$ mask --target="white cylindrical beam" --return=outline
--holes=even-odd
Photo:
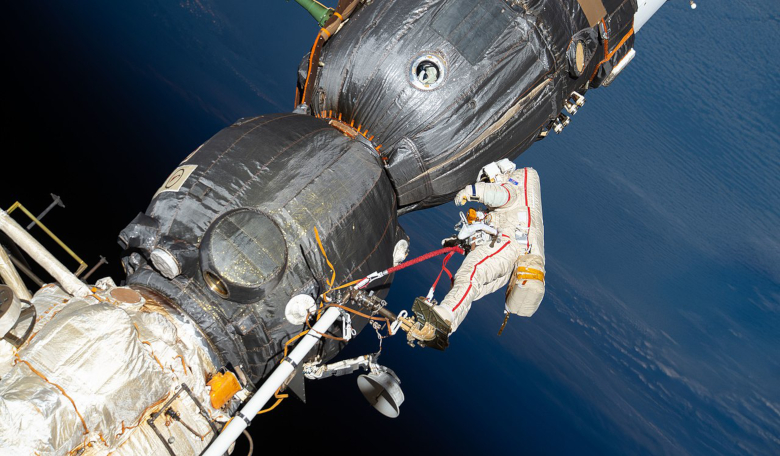
[[[6,253],[2,245],[0,245],[0,276],[4,281],[12,290],[17,297],[21,299],[28,300],[32,298],[22,279],[19,275],[10,258]]]
[[[5,285],[0,285],[0,337],[4,337],[16,324],[21,313],[21,303],[11,288]]]
[[[637,11],[635,14],[633,28],[635,33],[639,31],[644,24],[656,13],[658,9],[665,4],[667,0],[637,0]]]
[[[332,307],[327,310],[308,333],[297,345],[289,355],[274,371],[245,405],[233,418],[201,456],[221,456],[227,452],[229,447],[241,434],[247,428],[249,423],[274,395],[279,388],[318,341],[321,333],[325,333],[328,329],[338,318],[340,314],[338,308]]]
[[[90,289],[73,274],[32,236],[14,220],[12,219],[6,211],[0,209],[0,231],[2,231],[34,260],[44,268],[54,279],[58,281],[65,291],[76,297],[84,297],[90,294]]]

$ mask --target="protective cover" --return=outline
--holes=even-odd
[[[590,86],[595,88],[600,86],[603,80],[607,78],[614,67],[633,47],[635,37],[633,29],[633,16],[637,8],[635,0],[614,1],[614,7],[605,18],[598,31],[604,43],[603,50],[603,55],[599,56],[599,64],[592,74],[590,81]]]
[[[81,299],[72,297],[56,286],[43,287],[31,300],[41,317],[30,340],[13,358],[0,360],[4,365],[12,365],[0,382],[0,446],[5,454],[63,455],[78,451],[82,454],[106,454],[120,447],[147,449],[134,454],[163,454],[165,447],[146,422],[146,417],[167,400],[182,383],[187,384],[196,398],[203,403],[214,419],[225,419],[225,414],[208,406],[209,392],[205,385],[206,377],[215,371],[213,352],[192,325],[168,312],[150,295],[145,296],[126,288],[114,288],[110,280],[103,289],[96,289],[93,296]],[[190,425],[207,437],[212,427],[190,404],[175,408]],[[181,443],[191,440],[199,442],[188,454],[198,454],[210,439],[185,439],[182,434]],[[165,431],[177,435],[187,431],[180,425],[172,425]],[[151,432],[151,438],[143,436],[146,431]]]
[[[297,294],[316,296],[325,291],[331,272],[314,236],[317,227],[325,252],[335,269],[337,284],[392,266],[395,243],[406,236],[397,224],[395,193],[378,155],[367,139],[347,125],[299,114],[279,114],[242,120],[220,132],[183,161],[156,194],[145,214],[140,215],[120,235],[120,243],[128,249],[124,258],[129,283],[156,290],[172,299],[203,329],[222,357],[221,363],[242,367],[255,382],[277,365],[286,341],[306,328],[302,325],[293,325],[284,318],[285,305]],[[149,262],[150,252],[156,248],[164,249],[175,257],[183,273],[171,280],[160,275]],[[318,352],[325,358],[332,356],[344,343],[329,341]],[[377,292],[386,293],[392,276],[372,284]],[[354,326],[359,330],[366,320],[355,318]]]
[[[366,128],[387,161],[389,173],[396,189],[401,213],[445,203],[487,163],[507,157],[515,158],[530,145],[558,114],[572,91],[584,92],[601,60],[607,40],[599,39],[597,30],[606,14],[614,31],[609,43],[632,21],[635,7],[631,0],[424,0],[400,0],[374,3],[361,7],[343,28],[324,45],[312,103],[316,116],[340,118]],[[575,36],[583,43],[586,65],[582,72],[570,72],[567,54]],[[604,13],[588,18],[583,11],[582,3]],[[309,57],[304,57],[299,75],[305,78]]]

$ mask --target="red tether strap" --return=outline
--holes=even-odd
[[[440,249],[429,253],[387,269],[388,270],[374,272],[366,277],[354,282],[356,282],[355,288],[359,289],[363,289],[370,283],[379,278],[384,277],[397,271],[416,264],[431,258],[446,253],[450,253],[444,263],[446,264],[447,259],[455,252],[462,254],[466,253],[460,246],[454,246]],[[450,276],[452,275],[447,271]]]
[[[455,252],[450,252],[443,260],[442,264],[442,268],[439,274],[431,287],[434,291],[436,287],[439,280],[440,279],[443,272],[446,272],[452,282],[453,278],[453,277],[451,273],[446,267],[448,260],[452,257]]]
[[[393,273],[397,271],[421,262],[429,259],[433,257],[447,253],[456,253],[465,254],[465,252],[460,246],[449,247],[440,249],[423,255],[413,259],[387,269],[387,274]]]

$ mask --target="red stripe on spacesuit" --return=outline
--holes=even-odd
[[[530,250],[530,234],[531,218],[531,214],[530,207],[527,207],[528,221],[528,232],[526,237],[527,239],[527,247],[526,251]]]
[[[458,303],[453,309],[454,312],[457,309],[468,294],[471,288],[472,288],[472,284],[470,283],[464,295]]]
[[[501,186],[506,190],[508,195],[508,199],[507,202],[501,207],[508,205],[511,200],[511,193],[507,187],[506,188],[506,184],[502,184]]]
[[[530,208],[528,204],[527,180],[527,168],[524,168],[524,183],[525,205],[527,207],[528,219],[528,232],[526,237],[527,239],[527,246],[526,251],[530,250],[530,237],[531,215]]]
[[[506,241],[502,247],[492,254],[484,258],[474,266],[472,273],[469,280],[470,280],[469,286],[464,294],[458,303],[457,303],[452,310],[455,311],[459,307],[466,297],[472,287],[472,283],[471,282],[476,272],[477,267],[485,261],[495,255],[502,251],[505,247],[511,243],[511,241]]]

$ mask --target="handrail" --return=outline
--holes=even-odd
[[[80,264],[74,275],[77,277],[86,269],[88,265],[65,244],[58,237],[30,212],[18,201],[17,201],[5,212],[9,214],[13,211],[18,208],[26,215],[48,235],[52,239],[72,257]]]

